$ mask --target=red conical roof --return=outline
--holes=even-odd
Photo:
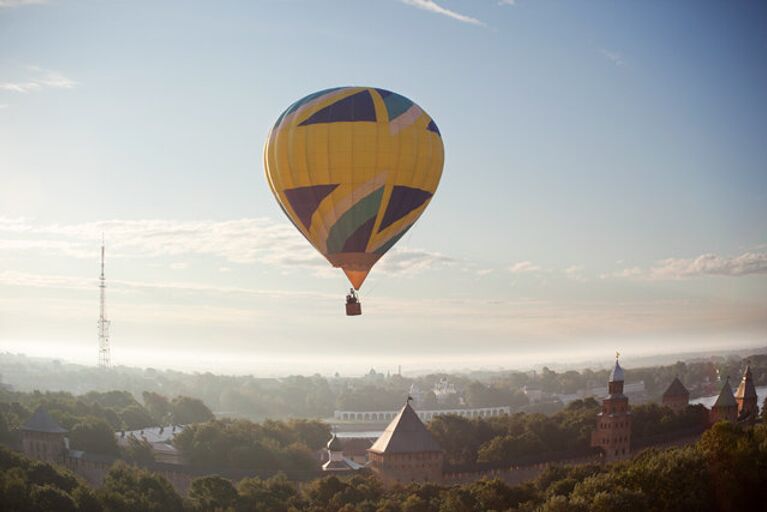
[[[689,396],[689,392],[679,379],[676,376],[667,389],[663,394],[663,397]]]
[[[753,381],[750,365],[747,365],[744,374],[740,383],[738,387],[735,395],[737,399],[757,399],[757,395]]]

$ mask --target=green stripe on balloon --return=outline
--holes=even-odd
[[[361,227],[378,213],[383,195],[384,187],[379,188],[359,201],[343,214],[334,225],[330,229],[327,241],[327,253],[331,254],[343,252],[343,248],[348,238],[352,236]]]

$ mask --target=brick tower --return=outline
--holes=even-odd
[[[597,428],[592,434],[591,446],[600,448],[603,452],[605,461],[611,461],[630,456],[631,416],[627,397],[623,394],[624,380],[624,370],[619,366],[618,355],[616,353],[616,361],[608,382],[608,389],[609,395],[603,399],[601,412],[597,416]]]
[[[65,438],[67,430],[61,427],[48,413],[43,407],[39,407],[34,413],[21,427],[23,453],[29,457],[53,463],[62,463],[67,450]]]
[[[368,449],[370,469],[386,484],[407,484],[413,482],[427,482],[439,483],[442,478],[442,470],[444,455],[443,451],[409,404],[411,397],[372,447]]]

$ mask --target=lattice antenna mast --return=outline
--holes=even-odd
[[[111,368],[111,360],[109,338],[110,321],[106,318],[106,299],[105,295],[106,285],[104,269],[105,251],[105,246],[103,237],[102,235],[101,256],[101,272],[99,280],[100,298],[100,314],[98,322],[98,341],[99,345],[98,366],[101,368]]]

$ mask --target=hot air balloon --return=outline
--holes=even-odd
[[[294,103],[280,115],[268,136],[264,150],[264,162],[267,181],[282,210],[309,242],[334,266],[343,269],[353,287],[347,297],[347,315],[361,314],[357,293],[374,265],[413,225],[431,201],[441,177],[444,160],[444,148],[440,132],[435,123],[418,105],[403,96],[383,89],[366,87],[340,87],[313,93]]]

